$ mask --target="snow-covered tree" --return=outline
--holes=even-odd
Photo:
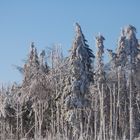
[[[92,51],[86,43],[88,41],[86,41],[81,29],[80,25],[77,23],[76,22],[76,27],[75,29],[76,33],[74,41],[72,46],[71,53],[68,63],[69,63],[69,73],[68,77],[66,77],[64,85],[65,84],[66,84],[63,90],[64,90],[64,92],[62,98],[64,105],[64,110],[66,124],[65,124],[67,127],[67,131],[72,131],[68,133],[69,140],[70,139],[72,139],[72,137],[79,137],[80,133],[84,131],[86,123],[85,121],[88,117],[84,111],[85,108],[90,108],[90,101],[88,97],[89,95],[89,90],[88,88],[90,83],[93,79],[92,67],[92,61],[94,57]],[[73,136],[69,134],[73,133]]]
[[[96,40],[97,54],[96,59],[97,57],[97,65],[96,78],[96,82],[99,83],[103,83],[105,79],[104,64],[103,60],[104,46],[103,41],[106,39],[101,35],[97,36],[96,35]]]

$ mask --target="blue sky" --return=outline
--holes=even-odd
[[[74,23],[77,22],[80,24],[90,47],[95,50],[94,36],[101,32],[106,39],[105,44],[105,48],[111,48],[115,50],[118,36],[120,32],[120,28],[126,25],[131,24],[136,27],[138,32],[136,37],[140,38],[140,0],[0,0],[0,83],[7,83],[15,81],[17,82],[21,81],[21,76],[17,70],[12,67],[13,64],[22,66],[25,63],[21,60],[26,60],[30,44],[33,41],[38,49],[38,51],[54,44],[58,43],[62,44],[63,49],[65,54],[71,46],[74,36]]]

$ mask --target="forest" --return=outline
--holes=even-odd
[[[17,70],[22,74],[23,78],[21,84],[15,83],[8,86],[1,85],[0,90],[0,140],[136,140],[140,139],[140,42],[136,35],[137,32],[135,27],[131,25],[128,25],[122,28],[119,38],[117,40],[117,46],[114,51],[104,46],[105,37],[99,33],[95,38],[96,52],[91,49],[85,37],[79,24],[75,23],[75,35],[73,41],[72,46],[69,50],[69,55],[64,58],[62,47],[58,45],[56,45],[47,50],[43,50],[39,54],[36,47],[32,41],[27,59],[22,67],[20,66],[16,66]],[[104,62],[104,56],[105,50],[110,58],[109,62]]]

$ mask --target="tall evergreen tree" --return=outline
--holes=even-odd
[[[97,84],[99,81],[99,83],[103,83],[105,79],[104,66],[103,60],[104,46],[103,41],[106,39],[101,35],[100,35],[96,37],[96,41],[97,51],[97,57],[96,55],[97,60],[97,64],[96,79]]]
[[[89,88],[88,90],[89,85],[92,80],[92,78],[93,74],[91,70],[92,66],[92,60],[94,57],[92,51],[86,43],[88,41],[86,41],[81,29],[80,25],[77,23],[76,22],[76,27],[75,32],[76,30],[76,35],[72,46],[70,59],[69,60],[70,73],[69,82],[70,82],[69,85],[70,90],[68,94],[64,96],[64,108],[66,116],[67,124],[68,122],[68,127],[70,127],[74,135],[74,137],[79,136],[81,131],[82,133],[85,128],[84,129],[84,125],[87,123],[84,120],[88,117],[83,110],[83,109],[91,107],[90,106],[90,101],[88,97],[89,95]],[[71,139],[72,136],[67,136]]]

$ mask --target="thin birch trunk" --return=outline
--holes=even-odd
[[[116,122],[116,87],[114,83],[113,86],[113,134],[115,134],[115,130]],[[115,137],[114,135],[113,138]]]
[[[104,107],[104,85],[102,83],[102,89],[101,93],[102,99],[102,115],[103,119],[102,117],[103,125],[103,140],[107,139],[106,138],[105,133],[105,120]]]
[[[133,114],[132,101],[132,82],[131,73],[130,76],[130,88],[129,95],[130,93],[129,97],[130,95],[129,100],[129,107],[130,111],[129,113],[130,121],[129,119],[130,123],[129,121],[130,125],[130,140],[133,140]]]
[[[117,104],[116,113],[116,117],[115,126],[116,124],[115,129],[115,140],[117,140],[118,132],[118,128],[119,116],[120,102],[120,77],[121,79],[120,74],[118,71],[118,86],[117,99]]]
[[[96,140],[97,136],[97,122],[98,124],[97,119],[97,108],[98,110],[97,105],[97,101],[98,99],[96,94],[95,97],[96,95],[94,106],[94,139]],[[92,100],[93,100],[93,99],[92,98]]]
[[[17,121],[16,119],[17,123],[16,132],[16,136],[17,140],[19,140],[19,103],[17,103],[17,115],[16,113],[17,117]]]
[[[113,134],[112,127],[113,129],[112,123],[113,119],[112,121],[113,114],[112,109],[113,104],[112,99],[112,90],[110,88],[110,130],[109,134],[110,136],[110,140],[114,139],[113,138]]]
[[[105,140],[105,128],[104,115],[104,108],[103,110],[104,106],[104,102],[103,99],[104,101],[103,96],[103,85],[102,83],[101,88],[100,90],[99,85],[98,86],[100,101],[100,129],[99,136],[100,138],[98,139]]]

